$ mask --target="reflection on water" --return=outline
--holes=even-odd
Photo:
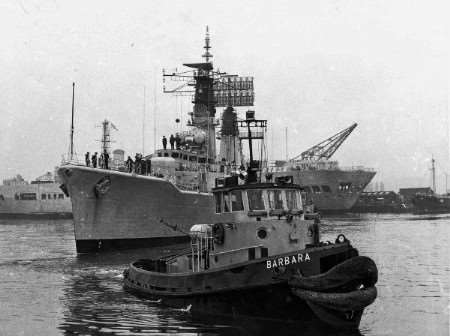
[[[198,335],[393,335],[449,335],[448,319],[450,278],[450,228],[449,217],[443,216],[430,218],[401,215],[372,215],[347,218],[324,218],[322,229],[322,240],[333,241],[339,233],[344,233],[363,254],[372,257],[376,262],[380,271],[378,287],[379,297],[366,311],[361,323],[360,331],[352,334],[345,332],[338,333],[318,324],[288,324],[254,320],[243,321],[201,316],[193,316],[189,313],[165,307],[159,303],[137,298],[122,289],[122,272],[129,262],[138,258],[170,253],[184,246],[175,246],[151,250],[83,256],[76,256],[73,238],[72,221],[0,221],[0,335],[142,335],[169,334]]]

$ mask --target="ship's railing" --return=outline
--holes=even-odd
[[[77,165],[85,165],[85,164],[84,160],[80,160],[76,154],[75,154],[71,157],[68,156],[70,155],[62,155],[61,164],[62,165],[68,164]]]
[[[339,167],[339,170],[348,171],[360,171],[371,172],[375,172],[375,169],[373,168],[362,166],[342,166],[344,167]]]
[[[268,169],[271,172],[286,172],[294,170],[308,171],[315,170],[327,170],[332,171],[336,170],[343,171],[370,171],[374,173],[375,169],[362,166],[345,166],[343,167],[339,166],[337,161],[301,161],[297,162],[275,161],[270,161]]]

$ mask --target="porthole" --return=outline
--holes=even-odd
[[[257,234],[258,238],[262,239],[266,239],[268,235],[266,228],[259,228],[257,232]]]

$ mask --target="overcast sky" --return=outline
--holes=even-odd
[[[0,4],[0,163],[0,180],[19,173],[29,180],[54,169],[68,149],[72,91],[72,82],[76,83],[75,149],[81,157],[87,151],[99,151],[100,123],[104,118],[110,119],[120,131],[113,133],[115,148],[121,148],[132,154],[143,151],[142,125],[145,120],[144,148],[147,154],[153,150],[155,114],[157,147],[161,137],[176,131],[175,118],[186,115],[190,108],[188,98],[172,97],[162,93],[162,68],[181,68],[182,62],[200,62],[206,25],[210,26],[213,61],[215,66],[226,72],[255,77],[256,116],[269,119],[270,129],[268,143],[276,158],[285,158],[285,127],[288,127],[288,152],[293,156],[355,122],[360,124],[335,155],[342,166],[362,165],[374,168],[378,172],[375,181],[383,181],[386,189],[412,186],[429,185],[431,155],[437,160],[438,191],[444,191],[444,172],[450,172],[449,147],[449,68],[448,1],[241,1],[72,1],[2,0]]]

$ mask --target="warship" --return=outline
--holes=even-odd
[[[239,136],[237,132],[237,114],[234,106],[253,106],[253,77],[241,77],[214,70],[211,60],[209,33],[207,29],[203,56],[204,62],[183,64],[188,70],[180,72],[164,72],[163,79],[172,79],[178,86],[174,89],[168,89],[164,84],[164,91],[184,95],[192,95],[193,107],[188,124],[188,130],[179,134],[176,146],[157,150],[153,154],[143,157],[132,172],[126,169],[108,170],[83,166],[69,161],[60,166],[58,173],[63,182],[62,189],[71,197],[74,219],[74,228],[77,252],[81,253],[114,249],[150,247],[160,243],[187,241],[187,236],[169,227],[174,224],[188,231],[192,223],[210,221],[216,216],[214,210],[214,200],[210,191],[214,184],[215,179],[240,168],[242,161]],[[219,132],[220,140],[220,154],[217,156],[216,141],[218,121],[216,117],[217,106],[225,107],[222,117],[222,126]],[[109,148],[105,147],[101,149],[108,152]]]
[[[302,201],[304,191],[290,179],[278,177],[273,184],[270,175],[257,174],[261,165],[254,163],[250,144],[250,160],[244,183],[235,175],[216,180],[216,186],[212,191],[215,200],[214,209],[218,215],[213,223],[193,225],[188,232],[191,241],[190,248],[179,254],[162,256],[157,259],[141,259],[132,263],[124,272],[124,285],[125,289],[158,303],[187,311],[199,317],[205,314],[241,318],[267,319],[292,323],[318,320],[338,329],[358,329],[364,309],[374,301],[377,295],[376,285],[378,273],[375,263],[368,257],[359,256],[358,252],[341,233],[334,242],[320,242],[319,214],[313,212]],[[263,121],[247,118],[245,122],[254,126]],[[251,130],[248,143],[252,141]]]
[[[3,184],[0,187],[0,218],[72,218],[72,212],[70,199],[59,188],[60,184],[51,172],[50,171],[30,182],[25,181],[21,175],[8,179],[3,180]]]
[[[254,91],[253,78],[228,74],[214,69],[210,49],[210,37],[207,29],[204,48],[203,62],[183,64],[186,68],[182,71],[163,71],[164,92],[192,97],[193,107],[188,123],[188,129],[178,134],[175,146],[156,150],[153,154],[141,158],[133,170],[119,166],[117,170],[108,170],[83,166],[72,162],[64,162],[57,171],[63,183],[61,188],[71,197],[74,220],[74,229],[77,252],[82,253],[121,249],[149,247],[159,244],[175,243],[189,240],[188,236],[178,231],[171,230],[171,226],[181,227],[185,233],[195,223],[211,222],[217,215],[214,211],[214,199],[211,193],[216,178],[223,177],[232,172],[245,172],[246,163],[241,145],[242,140],[248,138],[248,131],[239,131],[238,107],[252,107],[254,103]],[[333,174],[337,171],[308,170],[304,173],[312,180],[305,180],[312,185],[328,185],[334,194]],[[335,203],[345,204],[346,196],[352,193],[353,189],[347,184],[348,189],[341,193],[336,192]],[[329,195],[323,192],[324,203],[317,202],[322,210],[326,208]],[[314,181],[314,176],[323,176],[330,182]],[[217,107],[224,108],[220,119],[216,117]],[[264,135],[261,131],[252,135],[257,138]],[[101,152],[109,152],[109,147],[103,146]],[[265,162],[261,162],[262,168],[269,172]],[[312,199],[323,197],[316,192]],[[215,147],[219,139],[219,148]]]

